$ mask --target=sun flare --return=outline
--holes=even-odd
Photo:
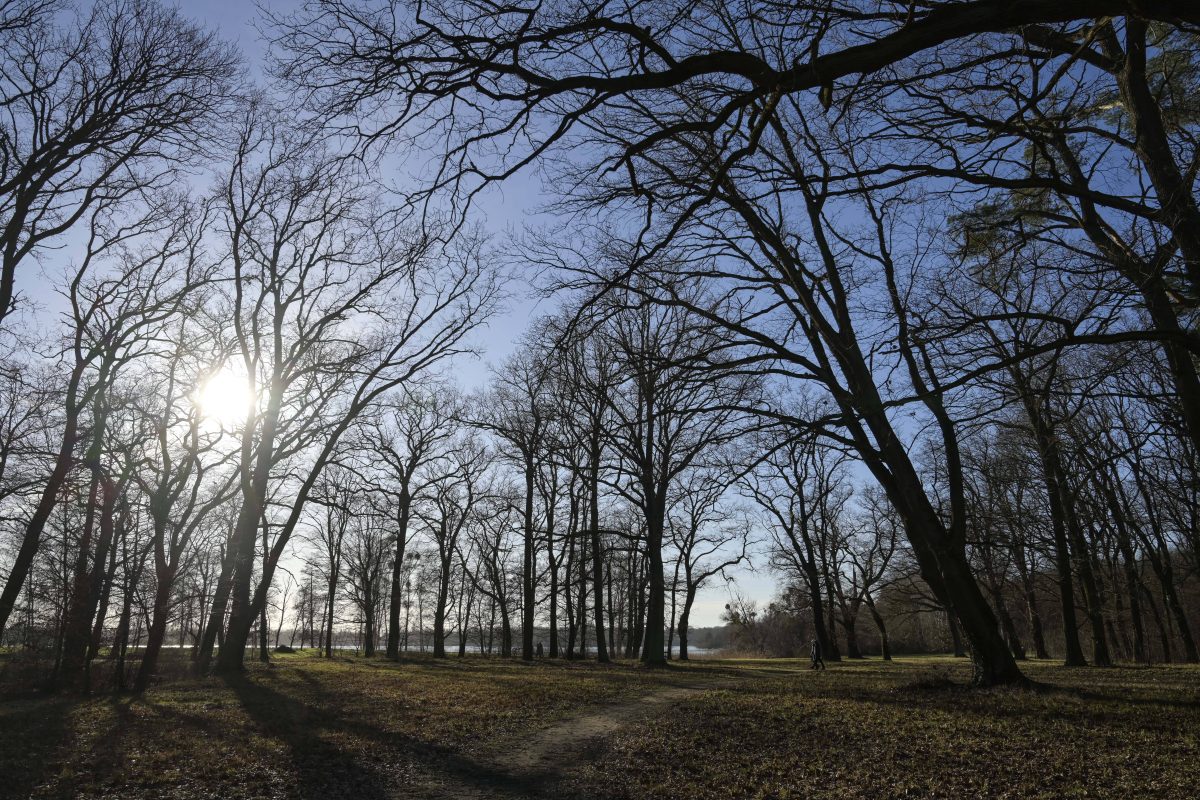
[[[196,406],[205,418],[223,427],[230,427],[244,420],[252,397],[252,392],[248,380],[226,369],[221,369],[206,379],[197,390],[195,397]]]

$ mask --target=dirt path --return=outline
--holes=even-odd
[[[561,776],[565,766],[577,766],[597,757],[605,740],[622,728],[648,718],[658,709],[719,686],[712,684],[679,684],[662,688],[635,698],[574,714],[503,749],[476,761],[452,761],[436,774],[430,774],[415,787],[407,786],[402,796],[454,800],[482,800],[486,798],[536,798],[545,796]]]

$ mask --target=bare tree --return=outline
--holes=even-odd
[[[103,462],[109,397],[107,391],[125,368],[151,351],[151,343],[192,300],[196,289],[212,280],[211,266],[193,257],[192,245],[199,234],[198,220],[185,203],[177,200],[147,209],[144,217],[133,217],[117,230],[98,228],[65,291],[70,310],[70,342],[62,356],[70,365],[63,393],[64,411],[56,454],[37,501],[26,522],[21,544],[0,598],[0,630],[1,634],[39,548],[43,531],[70,474],[80,463],[88,469],[92,479],[90,508],[94,511],[103,486],[109,512],[117,502]],[[78,600],[70,658],[82,657],[85,630],[91,630],[93,584],[86,561],[77,565]],[[75,681],[83,662],[73,660],[68,675]],[[101,553],[107,554],[111,530],[101,534]],[[91,535],[90,525],[85,527],[84,538]]]
[[[380,613],[384,590],[383,576],[392,550],[379,516],[368,511],[361,497],[349,521],[350,534],[345,553],[345,570],[350,597],[358,612],[363,645],[363,656],[370,657],[375,655]]]
[[[737,518],[733,511],[724,507],[723,498],[739,471],[729,460],[716,459],[714,463],[690,470],[679,482],[668,524],[671,542],[677,553],[676,572],[683,571],[673,584],[673,589],[682,577],[683,603],[673,627],[679,635],[679,660],[688,660],[688,630],[692,610],[700,588],[714,576],[728,577],[726,571],[746,561],[750,541],[750,526],[747,520]]]
[[[477,400],[478,411],[474,415],[474,424],[491,433],[506,444],[501,452],[510,452],[514,461],[520,466],[523,483],[522,658],[527,661],[534,659],[534,626],[536,606],[536,555],[537,523],[535,513],[538,474],[549,458],[549,424],[554,411],[550,404],[548,367],[542,354],[528,346],[509,359],[495,375],[490,392]]]
[[[269,108],[251,108],[241,126],[236,160],[219,191],[233,272],[230,296],[236,366],[250,385],[240,455],[241,512],[232,546],[234,557],[228,634],[217,663],[220,671],[240,670],[249,631],[265,602],[275,569],[300,518],[309,492],[359,417],[392,390],[465,348],[464,338],[490,310],[496,292],[489,270],[480,263],[476,242],[464,242],[458,251],[436,247],[433,239],[382,206],[383,198],[353,163],[332,157],[308,132],[285,130]],[[276,465],[303,452],[313,453],[290,491],[289,510],[270,543],[257,586],[252,589],[256,533]],[[201,650],[202,667],[210,659],[215,633],[210,633]],[[214,622],[225,610],[213,608]]]
[[[753,403],[754,384],[750,377],[740,373],[726,352],[728,344],[718,329],[681,309],[668,306],[632,305],[618,310],[603,333],[612,339],[612,351],[618,360],[621,389],[612,402],[614,425],[608,440],[620,461],[620,479],[614,487],[641,511],[647,529],[644,550],[647,560],[648,590],[642,662],[654,665],[665,664],[665,583],[663,555],[670,498],[686,471],[739,432],[739,414]]]
[[[438,571],[433,630],[433,655],[439,658],[445,658],[446,621],[449,609],[453,569],[458,563],[458,557],[461,551],[459,544],[463,532],[476,510],[474,506],[481,487],[481,472],[487,465],[487,454],[479,442],[466,435],[437,463],[429,466],[433,476],[430,481],[428,497],[418,507],[418,513],[435,545]]]
[[[395,539],[389,595],[386,653],[389,658],[398,658],[400,649],[400,613],[402,605],[403,584],[401,577],[407,546],[411,536],[410,525],[414,505],[430,486],[432,474],[420,470],[438,456],[454,432],[455,401],[436,387],[402,387],[394,402],[385,404],[378,419],[368,420],[365,433],[371,449],[370,458],[379,461],[372,491],[390,505],[395,525]]]
[[[185,18],[178,10],[153,0],[101,0],[81,10],[58,0],[5,0],[0,6],[0,213],[0,325],[15,307],[17,268],[90,216],[114,219],[139,204],[141,195],[172,185],[181,167],[210,152],[234,91],[240,61],[233,49]]]

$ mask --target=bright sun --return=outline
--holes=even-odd
[[[251,389],[247,380],[226,369],[221,369],[213,374],[200,385],[195,396],[195,404],[205,418],[224,427],[231,427],[244,420],[251,400]]]

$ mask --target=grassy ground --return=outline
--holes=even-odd
[[[537,792],[556,797],[904,797],[1029,796],[1194,797],[1200,782],[1200,669],[1182,667],[1070,671],[1050,664],[1030,664],[1026,670],[1045,687],[1042,691],[969,691],[954,684],[968,679],[968,665],[952,659],[906,659],[889,666],[873,660],[812,673],[789,661],[705,661],[653,672],[631,667],[467,660],[390,662],[344,657],[330,661],[300,654],[277,657],[271,669],[257,667],[238,680],[190,679],[163,684],[139,698],[128,696],[79,698],[27,695],[0,700],[0,797],[340,798],[525,796]],[[515,780],[503,767],[544,730],[570,739],[573,724],[581,730],[610,730],[535,782]],[[626,710],[607,728],[583,724],[617,708]],[[635,716],[641,698],[656,698],[651,712]]]
[[[591,787],[590,796],[606,798],[646,796],[721,798],[732,796],[773,798],[846,797],[1147,797],[1196,798],[1200,782],[1200,669],[1184,667],[1164,668],[1067,669],[1048,663],[1029,663],[1025,671],[1042,684],[1040,691],[971,691],[951,682],[968,679],[967,666],[951,659],[905,659],[891,666],[872,661],[841,666],[824,673],[788,673],[772,662],[759,679],[683,701],[670,714],[619,734],[610,742],[603,766],[589,765],[571,779],[574,787]]]

